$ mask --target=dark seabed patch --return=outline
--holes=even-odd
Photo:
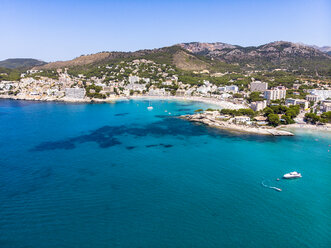
[[[159,144],[161,145],[165,148],[169,148],[174,146],[170,144],[169,144]]]
[[[126,148],[127,150],[131,150],[136,148],[136,146],[127,146]]]
[[[61,149],[68,150],[73,149],[76,147],[74,143],[69,139],[69,140],[60,141],[48,142],[44,142],[38,145],[31,150],[35,151],[52,150]]]
[[[171,116],[167,114],[168,115],[155,115],[155,117],[160,118],[173,118],[173,116]]]
[[[115,116],[124,116],[130,114],[128,113],[119,113],[117,114],[113,115]]]
[[[62,149],[69,150],[75,148],[77,144],[81,144],[89,142],[97,143],[100,148],[107,148],[122,144],[118,139],[118,136],[129,135],[135,136],[137,138],[150,135],[158,138],[165,136],[175,136],[179,138],[188,137],[193,137],[206,135],[218,138],[244,139],[250,141],[267,142],[276,142],[279,137],[267,136],[261,136],[245,134],[237,134],[226,131],[208,127],[200,124],[192,124],[191,122],[181,119],[173,117],[163,118],[161,120],[145,125],[133,124],[130,126],[104,126],[92,131],[87,134],[74,137],[58,141],[50,141],[41,143],[32,149],[30,151],[40,151]],[[145,147],[151,147],[154,145],[148,145]],[[126,149],[134,149],[130,147]],[[167,148],[171,146],[164,146]]]
[[[166,144],[160,143],[161,144],[157,144],[145,145],[146,148],[157,147],[161,146],[165,148],[169,148],[174,146],[170,144]]]
[[[153,144],[149,145],[145,145],[146,148],[157,147],[159,145],[157,144]]]
[[[182,108],[177,110],[180,112],[183,112],[192,111],[192,109],[188,108]]]

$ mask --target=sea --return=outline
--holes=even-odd
[[[131,100],[112,103],[76,103],[0,100],[0,248],[101,248],[112,247],[129,248],[176,247],[180,248],[247,247],[331,247],[331,136],[327,133],[298,131],[294,137],[257,136],[224,131],[189,122],[177,117],[184,114],[191,114],[197,109],[213,107],[204,103],[184,101],[149,100]],[[290,180],[282,179],[283,174],[296,170],[302,174],[302,178]],[[269,187],[277,187],[283,191],[277,191]],[[154,106],[148,111],[147,106]]]

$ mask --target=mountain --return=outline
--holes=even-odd
[[[316,48],[314,49],[320,50],[320,51],[328,54],[331,55],[331,46],[325,46],[321,47],[313,45],[310,47]]]
[[[87,67],[100,65],[108,63],[115,63],[124,60],[140,59],[142,58],[152,60],[158,63],[165,64],[171,64],[176,66],[177,68],[185,70],[202,70],[208,68],[210,64],[197,56],[187,51],[179,46],[171,46],[157,49],[147,50],[141,50],[134,52],[102,52],[94,54],[87,55],[83,55],[74,59],[67,61],[59,61],[50,63],[40,66],[34,67],[37,69],[54,69],[68,67]]]
[[[1,61],[0,62],[0,67],[9,68],[9,69],[24,68],[30,68],[36,66],[40,66],[46,64],[46,62],[35,59],[27,58],[14,58],[12,59],[8,59]]]
[[[114,63],[136,59],[148,59],[163,64],[169,64],[173,65],[179,69],[189,71],[200,71],[206,69],[215,72],[247,70],[255,69],[260,70],[283,69],[295,70],[309,74],[317,74],[327,75],[331,73],[331,56],[313,47],[301,44],[282,41],[278,41],[259,46],[245,47],[218,42],[216,43],[201,43],[197,42],[176,44],[178,45],[156,49],[146,50],[141,50],[134,52],[103,52],[87,55],[83,55],[72,60],[49,63],[41,66],[34,67],[40,69],[70,68],[74,67],[84,69],[101,65]]]
[[[301,44],[282,41],[274,42],[259,46],[244,47],[235,45],[231,45],[223,43],[201,43],[195,42],[178,44],[183,48],[192,53],[208,57],[212,59],[222,61],[228,63],[237,63],[243,66],[251,67],[259,69],[271,69],[280,68],[285,69],[312,70],[310,71],[319,70],[331,70],[331,56],[313,47]]]

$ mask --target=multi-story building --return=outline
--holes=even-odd
[[[266,90],[264,93],[264,98],[268,100],[268,101],[281,99],[285,99],[286,97],[286,89],[280,89],[276,88],[278,89]]]
[[[263,92],[267,90],[268,88],[268,83],[259,81],[253,81],[252,83],[251,81],[250,87],[250,91],[255,92],[255,91],[259,92]]]
[[[308,109],[309,105],[309,102],[307,100],[299,99],[295,99],[289,98],[285,100],[285,105],[289,106],[290,105],[298,105],[302,106],[303,109]]]
[[[306,95],[306,99],[307,101],[311,101],[316,102],[320,100],[320,97],[317,95]]]
[[[322,110],[323,112],[327,112],[331,111],[331,101],[324,101],[322,104]]]
[[[251,103],[250,108],[255,111],[260,111],[264,109],[267,105],[267,101],[265,99],[264,101],[260,101],[254,102]]]
[[[331,90],[318,90],[314,89],[310,91],[310,92],[311,95],[315,95],[320,97],[320,100],[327,100],[329,97],[331,100]]]
[[[238,90],[238,86],[234,85],[232,85],[228,86],[218,87],[219,92],[220,91],[227,92],[236,92],[234,93],[238,92],[239,88]]]
[[[84,88],[66,88],[65,91],[65,96],[69,98],[82,99],[86,96],[85,95],[86,92]]]

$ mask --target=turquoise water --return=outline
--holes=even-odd
[[[301,133],[293,137],[266,137],[247,135],[238,135],[212,129],[172,117],[179,114],[192,113],[195,109],[208,107],[202,103],[163,101],[152,101],[153,111],[147,111],[148,101],[128,101],[115,104],[71,104],[0,100],[0,248],[43,247],[217,247],[331,247],[331,151],[331,137],[325,134],[314,133],[308,134]],[[302,179],[288,181],[275,179],[294,169],[304,174]],[[270,185],[282,188],[282,193],[261,186],[262,179]]]

